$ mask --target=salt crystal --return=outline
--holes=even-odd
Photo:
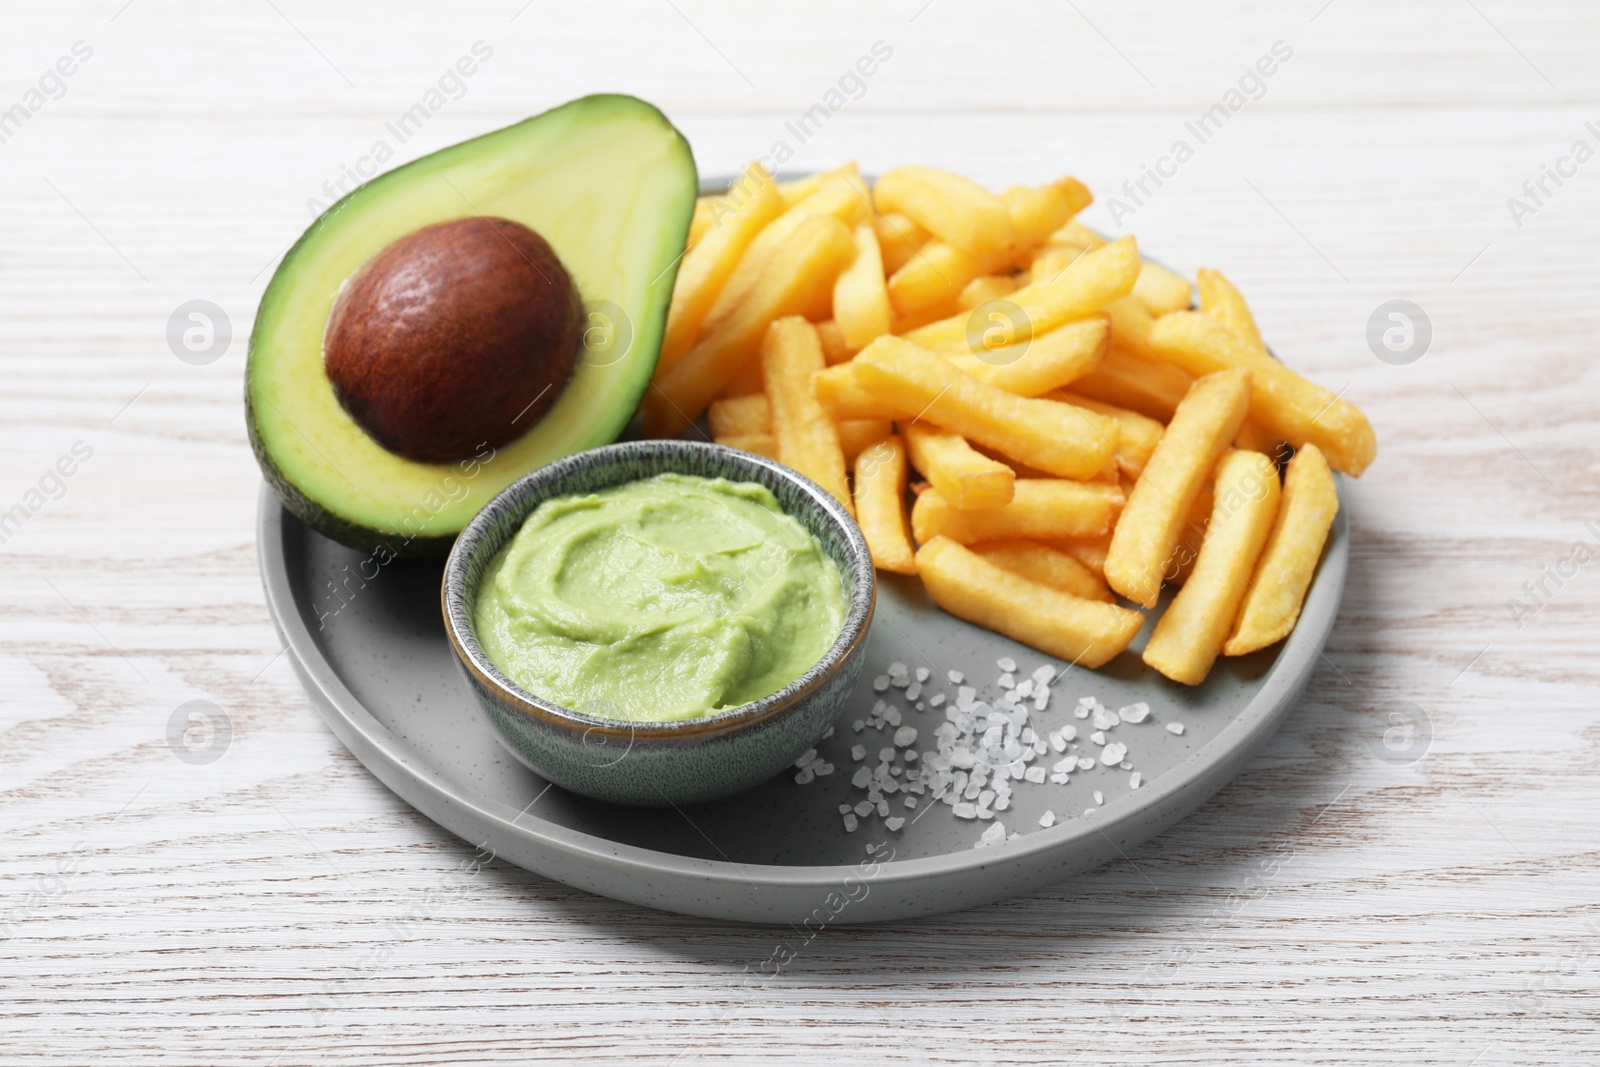
[[[883,763],[892,762],[895,757],[895,750],[891,747],[885,747],[879,750],[878,755],[879,761]]]
[[[1118,764],[1120,770],[1130,771],[1134,768],[1130,761],[1125,760]]]
[[[1148,716],[1150,709],[1147,702],[1139,702],[1118,709],[1118,716],[1123,722],[1132,723],[1142,723]]]
[[[964,675],[961,671],[952,670],[947,673],[947,679],[953,684],[960,685],[964,680]]]
[[[904,826],[905,822],[904,818],[896,816],[897,817],[891,817],[885,820],[884,824],[887,829],[892,832],[898,831]]]
[[[850,813],[852,810],[852,806],[846,803],[842,803],[838,806],[838,810],[841,815]]]
[[[940,707],[945,701],[945,696],[943,693],[932,696],[928,702],[931,707]]]
[[[919,758],[918,753],[914,750],[907,750],[904,754],[903,759],[907,762],[914,762]]]
[[[866,817],[873,811],[875,805],[870,800],[865,800],[856,804],[853,810],[857,816]]]
[[[876,805],[877,812],[880,817],[887,817],[889,813],[889,809],[887,801],[881,800]]]
[[[863,745],[857,744],[851,748],[851,758],[856,761],[859,762],[865,758],[866,750]]]
[[[1105,746],[1101,754],[1101,764],[1108,766],[1114,766],[1120,764],[1128,753],[1126,745],[1119,743],[1112,743]]]
[[[1137,789],[1141,786],[1142,780],[1142,776],[1140,772],[1133,772],[1130,776],[1129,783],[1131,789]]]
[[[1013,697],[1018,700],[1022,700],[1027,698],[1033,694],[1034,690],[1034,682],[1030,679],[1026,679],[1016,686]]]
[[[1006,830],[1003,823],[997,821],[984,831],[981,837],[982,842],[987,845],[995,845],[1004,841],[1006,837]]]
[[[1066,774],[1076,765],[1076,759],[1069,757],[1058,762],[1050,769],[1057,774]]]
[[[1000,675],[996,683],[999,688],[1006,690],[1013,690],[1016,686],[1016,681],[1013,674],[1008,672]]]
[[[925,667],[920,667],[915,670],[915,679],[919,682],[926,682],[930,676],[930,670]]]
[[[863,731],[865,724],[863,720],[858,719],[853,722],[852,727],[853,731],[858,733]]]
[[[977,817],[977,806],[968,802],[954,804],[953,813],[957,818],[968,819],[973,819]]]
[[[886,710],[884,714],[884,720],[888,725],[898,727],[902,721],[902,716],[898,707],[890,705]]]
[[[1054,825],[1056,821],[1056,817],[1053,811],[1046,811],[1039,820],[1040,827],[1048,828]]]
[[[1109,730],[1116,726],[1119,720],[1117,715],[1102,707],[1096,707],[1093,712],[1093,725],[1098,730]]]
[[[1167,731],[1175,735],[1182,735],[1185,730],[1183,723],[1173,722],[1166,724]]]
[[[1026,769],[1024,776],[1027,781],[1034,783],[1043,783],[1046,777],[1046,772],[1044,767],[1040,766],[1034,766]]]
[[[875,691],[880,692],[884,692],[889,688],[890,680],[887,675],[880,675],[874,679],[872,686]]]
[[[805,785],[812,781],[815,777],[814,773],[810,768],[806,768],[797,773],[794,779],[797,784]]]
[[[1074,714],[1076,718],[1081,719],[1087,718],[1089,714],[1089,708],[1081,704],[1074,708]]]
[[[823,762],[816,762],[809,769],[818,777],[831,775],[835,768],[831,763]]]
[[[858,826],[858,822],[855,815],[852,813],[843,816],[843,820],[846,832],[855,832]]]
[[[1003,671],[1008,672],[1013,672],[1017,670],[1017,664],[1015,660],[1009,656],[999,658],[996,662],[998,667]]]
[[[893,742],[896,747],[905,748],[911,745],[915,742],[918,735],[916,728],[907,725],[899,727],[893,736]]]
[[[798,768],[803,768],[809,763],[817,757],[817,750],[814,748],[808,748],[806,752],[795,761],[793,765]]]
[[[964,710],[972,708],[975,702],[976,694],[976,688],[962,685],[958,688],[957,697],[957,706]]]
[[[1104,799],[1102,791],[1096,790],[1093,794],[1096,805],[1101,805],[1104,803]]]
[[[829,726],[826,732],[822,736],[823,740],[829,739],[835,735],[835,726]]]
[[[1008,797],[1002,796],[995,801],[994,806],[994,811],[1004,811],[1008,809],[1010,805],[1010,801]]]
[[[976,761],[974,755],[969,749],[960,748],[953,751],[950,756],[951,766],[958,768],[971,768]]]
[[[1038,685],[1048,685],[1053,679],[1055,675],[1054,668],[1047,664],[1039,667],[1032,673],[1032,677]]]
[[[891,677],[902,677],[909,675],[909,670],[906,664],[902,662],[896,661],[889,665],[887,672]]]
[[[905,694],[907,701],[915,701],[919,700],[922,690],[922,686],[920,682],[912,682],[906,689]]]
[[[1097,730],[1089,735],[1089,740],[1094,743],[1102,746],[1106,744],[1106,738],[1104,732]]]
[[[905,797],[903,802],[905,807],[909,809],[913,809],[917,807],[917,801],[915,797],[909,795]]]
[[[858,768],[851,781],[853,786],[857,788],[866,788],[872,778],[871,769],[864,765]]]
[[[1051,774],[1049,781],[1055,784],[1067,784],[1069,781],[1069,776],[1063,772],[1059,774]]]
[[[1077,762],[1079,770],[1091,770],[1095,765],[1095,760],[1087,757],[1080,757]]]
[[[1049,734],[1049,744],[1052,750],[1058,753],[1064,752],[1066,748],[1066,740],[1059,731]]]
[[[1065,741],[1070,742],[1075,740],[1077,736],[1077,731],[1075,725],[1069,724],[1061,728],[1061,735]]]

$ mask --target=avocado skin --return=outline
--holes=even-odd
[[[417,559],[437,557],[448,553],[460,529],[433,536],[408,536],[398,531],[376,528],[341,515],[307,496],[279,465],[259,431],[252,382],[259,328],[252,330],[248,345],[244,385],[247,437],[262,474],[286,510],[316,532],[350,548],[395,559]],[[616,101],[645,109],[658,118],[675,139],[692,171],[694,164],[691,146],[659,109],[645,101],[625,94],[593,94],[570,101],[543,113],[440,150],[375,177],[351,190],[320,214],[285,253],[262,295],[263,308],[284,269],[295,261],[296,253],[326,226],[334,223],[350,202],[370,186],[476,140],[488,138],[547,115],[574,107]],[[694,201],[692,195],[671,232],[663,229],[679,252],[658,276],[665,296],[660,308],[663,330],[665,313],[687,243]],[[628,417],[619,420],[614,432],[587,445],[596,448],[627,433],[637,422],[637,406],[648,388],[651,374],[642,373],[631,396],[618,399],[627,405]],[[651,372],[660,353],[660,335],[648,360]]]

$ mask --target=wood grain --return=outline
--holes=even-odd
[[[244,3],[4,3],[0,107],[8,107],[80,39],[94,54],[0,150],[0,510],[11,507],[79,440],[94,453],[0,550],[0,1057],[6,1064],[575,1062],[1196,1063],[1582,1063],[1600,1056],[1600,707],[1600,561],[1578,569],[1520,624],[1506,604],[1598,526],[1600,162],[1583,167],[1517,228],[1505,204],[1600,118],[1600,8],[1554,3],[1235,2],[1184,6],[820,2],[782,10],[691,0],[608,5]],[[1100,194],[1090,220],[1113,230],[1108,201],[1279,40],[1294,51],[1253,100],[1120,227],[1174,268],[1220,267],[1242,286],[1279,355],[1367,410],[1379,432],[1380,459],[1350,491],[1351,581],[1324,666],[1287,727],[1249,769],[1193,818],[1114,865],[1036,894],[954,916],[869,929],[832,928],[777,978],[745,978],[787,933],[640,911],[491,863],[399,802],[342,749],[301,696],[264,611],[252,544],[257,473],[242,431],[241,374],[252,309],[278,256],[308,222],[313,199],[479,39],[495,53],[393,163],[600,88],[641,93],[681,124],[705,173],[730,172],[771,144],[878,39],[895,53],[787,166],[798,171],[857,157],[869,171],[911,161],[957,168],[995,186],[1074,173]],[[1367,349],[1367,318],[1390,298],[1415,300],[1432,320],[1433,344],[1418,363],[1391,367]],[[234,340],[217,363],[189,367],[167,348],[167,316],[196,297],[226,309]],[[165,742],[169,715],[187,700],[213,701],[232,721],[231,746],[209,766],[180,763]],[[1396,759],[1382,744],[1389,701],[1411,701],[1427,726]]]

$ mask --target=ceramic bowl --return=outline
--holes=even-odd
[[[857,681],[876,596],[874,569],[863,536],[852,518],[825,490],[797,473],[763,457],[718,445],[680,440],[649,440],[617,444],[575,454],[527,475],[498,494],[459,535],[446,564],[441,594],[447,633],[458,662],[502,743],[518,760],[548,780],[576,793],[620,804],[656,806],[692,804],[737,793],[770,778],[792,764],[829,729]],[[478,584],[485,569],[541,502],[566,494],[594,491],[667,472],[760,483],[773,492],[782,508],[816,537],[844,579],[849,605],[841,633],[824,657],[800,678],[760,701],[701,718],[659,722],[626,722],[577,713],[527,691],[506,677],[486,656],[472,628]]]

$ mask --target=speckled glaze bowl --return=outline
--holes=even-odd
[[[460,534],[446,564],[440,597],[450,644],[479,702],[502,742],[518,760],[556,785],[592,798],[636,806],[687,805],[730,795],[769,779],[796,760],[826,733],[857,681],[876,596],[874,569],[863,536],[850,515],[823,489],[797,473],[763,457],[718,445],[680,440],[649,440],[610,445],[569,456],[522,478],[497,495]],[[816,537],[843,576],[849,605],[842,631],[825,656],[800,678],[760,701],[703,718],[666,722],[624,722],[576,713],[526,691],[507,678],[486,656],[473,630],[477,589],[483,571],[541,502],[566,494],[598,490],[667,472],[760,483],[773,492],[782,508]]]

